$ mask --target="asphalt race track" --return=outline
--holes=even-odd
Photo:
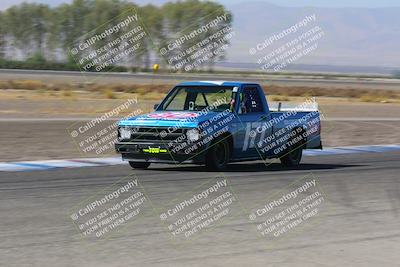
[[[145,171],[133,171],[126,165],[24,172],[0,172],[0,240],[0,266],[209,266],[351,266],[398,266],[399,261],[400,223],[400,152],[391,152],[310,157],[305,158],[299,170],[284,169],[275,163],[266,167],[262,162],[233,164],[222,174],[203,171],[203,167],[159,165]],[[252,208],[257,203],[263,203],[274,193],[281,190],[300,178],[311,175],[317,179],[328,205],[321,207],[321,214],[303,223],[302,227],[286,234],[285,238],[271,241],[261,237],[245,212],[233,217],[228,215],[221,224],[212,229],[199,233],[194,240],[176,242],[157,214],[158,208],[192,190],[201,184],[221,174],[227,178],[242,206]],[[141,216],[118,228],[118,232],[101,241],[84,239],[75,227],[70,215],[73,207],[124,177],[132,174],[136,175],[151,201],[153,209],[145,209]]]
[[[108,84],[112,83],[123,84],[176,84],[184,80],[186,81],[209,80],[241,81],[254,82],[262,84],[271,84],[279,86],[302,86],[313,87],[344,88],[384,90],[398,90],[400,83],[398,79],[372,79],[350,78],[330,79],[326,77],[320,78],[296,77],[281,77],[274,75],[265,75],[265,74],[249,76],[238,76],[237,74],[229,75],[223,74],[219,75],[215,74],[160,74],[138,73],[99,73],[85,72],[63,71],[29,70],[0,69],[0,79],[5,80],[30,80],[41,81],[45,83],[67,82],[68,83],[90,83],[95,82],[98,84]]]

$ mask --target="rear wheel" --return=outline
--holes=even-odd
[[[300,164],[302,157],[303,149],[304,145],[303,147],[304,140],[303,142],[297,143],[296,143],[291,147],[287,150],[289,151],[285,153],[285,155],[280,158],[281,164],[288,167],[294,167],[300,165]],[[296,136],[301,136],[301,135],[303,131],[299,131],[301,132]],[[294,139],[297,137],[293,138]]]
[[[144,162],[137,162],[129,161],[130,166],[134,169],[147,169],[150,165],[152,163]]]
[[[206,165],[208,169],[213,170],[224,170],[229,162],[230,156],[230,146],[227,139],[223,139],[215,142],[209,149],[206,155]]]

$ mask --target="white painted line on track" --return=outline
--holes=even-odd
[[[22,161],[18,162],[4,162],[0,163],[0,171],[6,172],[32,171],[37,170],[44,170],[62,168],[71,168],[90,167],[103,166],[122,165],[127,163],[122,161],[120,157],[109,157],[107,158],[83,158],[59,160]],[[358,146],[336,147],[323,149],[323,150],[304,150],[304,156],[309,156],[313,157],[318,156],[351,154],[370,153],[380,153],[396,151],[400,151],[400,144],[392,144],[388,145],[380,145]]]

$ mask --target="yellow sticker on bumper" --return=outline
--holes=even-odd
[[[166,153],[169,152],[165,149],[158,148],[154,148],[148,147],[150,148],[143,149],[143,152],[153,154]]]

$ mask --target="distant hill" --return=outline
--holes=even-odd
[[[304,18],[315,13],[318,20],[313,24],[320,26],[324,31],[326,35],[320,40],[318,49],[298,62],[302,64],[332,65],[375,66],[400,67],[400,8],[378,8],[374,9],[360,8],[324,8],[302,7],[282,7],[262,2],[245,2],[226,6],[234,13],[234,28],[236,32],[236,36],[229,51],[228,61],[235,62],[256,63],[255,58],[250,56],[248,50],[256,44],[264,40],[271,35],[279,32],[291,26]]]

